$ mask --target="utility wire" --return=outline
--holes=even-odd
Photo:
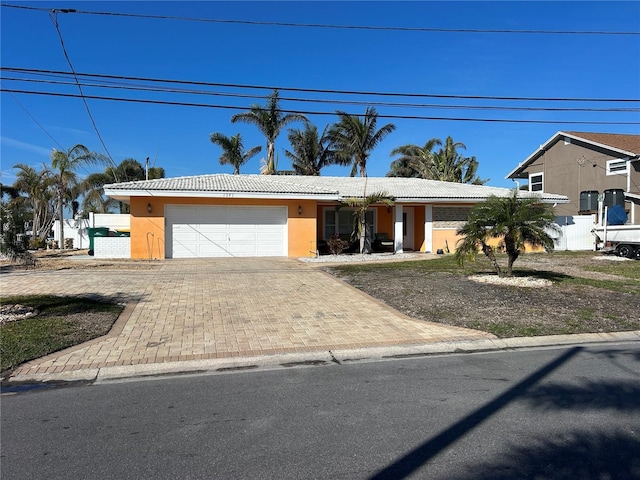
[[[12,98],[24,111],[45,134],[59,147],[61,151],[65,151],[65,147],[60,144],[44,127],[24,106],[11,92],[7,92]],[[89,172],[85,166],[80,167],[88,174]]]
[[[349,25],[283,22],[204,18],[179,16],[142,14],[115,12],[82,10],[69,8],[57,10],[63,13],[73,13],[83,15],[89,15],[168,20],[188,21],[209,23],[246,25],[325,29],[361,30],[378,31],[416,32],[437,33],[467,33],[490,34],[518,34],[541,35],[640,35],[640,32],[630,31],[590,31],[578,30],[508,29],[482,29],[460,28],[412,27]],[[50,8],[8,4],[2,4],[3,7],[38,11],[48,11]]]
[[[59,10],[54,9],[49,12],[49,16],[56,29],[65,58],[70,68],[80,93],[79,98],[81,98],[93,127],[106,153],[109,160],[113,167],[115,172],[116,165],[100,133],[96,123],[92,115],[81,85],[75,71],[66,49],[61,31],[58,22],[57,17]],[[116,177],[116,182],[118,181]]]
[[[640,108],[598,108],[576,107],[520,107],[484,105],[454,105],[375,102],[351,100],[321,99],[289,97],[278,97],[283,101],[355,105],[413,108],[451,109],[462,110],[489,110],[512,111],[546,111],[569,112],[623,112],[627,113],[640,112]],[[238,93],[216,92],[201,90],[159,87],[114,82],[106,83],[95,83],[81,82],[82,87],[116,89],[132,91],[144,91],[166,93],[174,93],[192,95],[200,95],[235,98],[257,98],[266,99],[266,96],[256,97],[255,95]],[[53,85],[77,85],[77,83],[68,81],[40,79],[21,77],[5,77],[4,81],[12,81]]]
[[[581,121],[539,120],[515,119],[477,118],[453,117],[441,117],[379,114],[377,118],[421,120],[484,122],[503,123],[546,124],[569,124],[592,125],[640,125],[640,122]],[[239,106],[217,105],[209,104],[142,99],[83,95],[84,98],[101,100],[160,105],[184,106],[236,110],[241,110],[246,111],[247,107]],[[81,96],[76,94],[53,92],[32,91],[15,89],[8,89],[3,87],[0,91],[27,94],[61,97],[80,98]],[[319,111],[305,111],[286,109],[286,113],[292,113],[310,115],[335,115],[335,112]],[[357,116],[360,114],[351,114]]]
[[[273,90],[311,93],[371,96],[405,97],[451,99],[488,100],[508,101],[559,102],[600,102],[609,103],[613,102],[628,103],[640,103],[640,99],[608,98],[527,97],[486,96],[478,95],[456,95],[409,93],[341,90],[304,88],[260,85],[252,85],[184,80],[166,79],[117,75],[68,72],[56,70],[35,69],[15,67],[0,67],[2,71],[39,74],[72,75],[79,77],[91,77],[95,78],[151,82],[152,83],[160,83],[192,85],[244,89]]]
[[[38,126],[56,145],[60,147],[61,150],[64,150],[64,147],[45,129],[43,125],[38,122],[38,121],[26,108],[16,97],[12,92],[7,91],[12,98],[20,107],[34,122]],[[4,84],[2,84],[3,90],[4,88]]]

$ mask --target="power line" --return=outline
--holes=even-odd
[[[80,77],[90,77],[102,79],[109,79],[139,81],[158,83],[178,84],[243,89],[270,90],[313,93],[364,96],[402,97],[481,100],[549,102],[578,102],[611,103],[615,102],[626,103],[640,103],[640,99],[608,98],[544,97],[518,97],[471,95],[456,95],[388,92],[360,91],[290,87],[240,84],[210,82],[200,81],[167,79],[118,75],[69,72],[55,70],[35,69],[15,67],[0,67],[0,70],[5,71],[36,74],[73,75]]]
[[[51,10],[49,16],[56,29],[65,58],[70,68],[80,93],[79,98],[81,98],[97,136],[104,149],[110,162],[115,169],[115,163],[100,133],[96,123],[92,115],[81,86],[66,49],[63,38],[57,19],[58,10]],[[116,177],[116,183],[118,180]]]
[[[35,123],[54,143],[59,146],[62,151],[64,148],[38,121],[24,106],[12,93],[7,91],[12,98],[20,107]],[[4,88],[4,84],[2,84],[3,90]]]
[[[196,22],[226,24],[304,28],[329,29],[410,32],[443,33],[505,34],[554,35],[640,35],[640,32],[628,31],[587,31],[577,30],[507,29],[482,29],[460,28],[412,27],[349,25],[303,23],[222,19],[163,15],[142,14],[115,12],[82,10],[81,9],[57,9],[63,13],[73,13],[83,15],[89,15],[123,17],[163,20],[191,21]],[[2,4],[3,7],[37,11],[49,11],[51,8],[8,4]]]
[[[378,114],[378,118],[420,120],[453,121],[483,122],[498,123],[543,124],[569,124],[592,125],[640,125],[640,122],[620,122],[598,121],[573,121],[516,119],[475,118],[451,117],[412,116],[408,115],[390,115]],[[197,103],[127,98],[84,95],[85,98],[91,99],[160,105],[184,106],[221,109],[240,110],[246,111],[247,107]],[[0,91],[7,92],[48,96],[61,97],[80,98],[80,95],[76,94],[53,92],[43,92],[13,89],[8,89],[3,87]],[[319,111],[304,111],[287,109],[286,112],[308,115],[335,115],[335,112]]]
[[[335,104],[377,106],[411,108],[422,108],[468,110],[530,111],[579,112],[640,113],[640,108],[599,108],[577,107],[528,107],[481,105],[460,105],[426,104],[379,102],[348,100],[324,99],[285,97],[279,97],[280,100],[297,102]],[[115,82],[107,83],[94,83],[80,82],[83,87],[155,92],[166,93],[174,93],[192,95],[200,95],[235,98],[256,98],[256,95],[224,92],[214,92],[203,90],[158,87]],[[77,85],[76,82],[58,80],[38,79],[22,77],[5,77],[4,81],[13,81],[54,85]],[[263,99],[268,97],[262,96]]]

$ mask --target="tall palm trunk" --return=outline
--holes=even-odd
[[[267,149],[267,168],[266,168],[264,173],[267,174],[275,174],[275,157],[274,153],[275,147],[274,142],[268,142]]]

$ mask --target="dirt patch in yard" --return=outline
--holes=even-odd
[[[5,258],[0,260],[0,272],[5,272],[29,270],[55,270],[78,269],[152,269],[161,267],[161,262],[154,260],[110,259],[97,259],[93,256],[89,256],[87,250],[68,250],[64,251],[44,250],[39,250],[31,252],[35,258],[35,266],[25,265],[18,262],[12,262]]]
[[[486,331],[501,337],[640,330],[640,280],[634,277],[640,269],[640,262],[622,263],[607,262],[607,266],[592,253],[579,255],[528,255],[516,263],[516,276],[550,280],[552,286],[537,288],[477,282],[470,278],[476,274],[492,274],[487,264],[481,260],[464,269],[457,267],[450,258],[383,266],[345,266],[327,269],[345,281],[413,318]]]

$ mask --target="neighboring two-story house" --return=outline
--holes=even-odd
[[[598,197],[603,198],[605,206],[621,205],[628,214],[628,224],[640,224],[640,135],[559,131],[550,138],[505,177],[516,181],[525,179],[528,183],[528,190],[563,195],[569,197],[569,203],[562,205],[560,215],[580,215],[598,213]]]

